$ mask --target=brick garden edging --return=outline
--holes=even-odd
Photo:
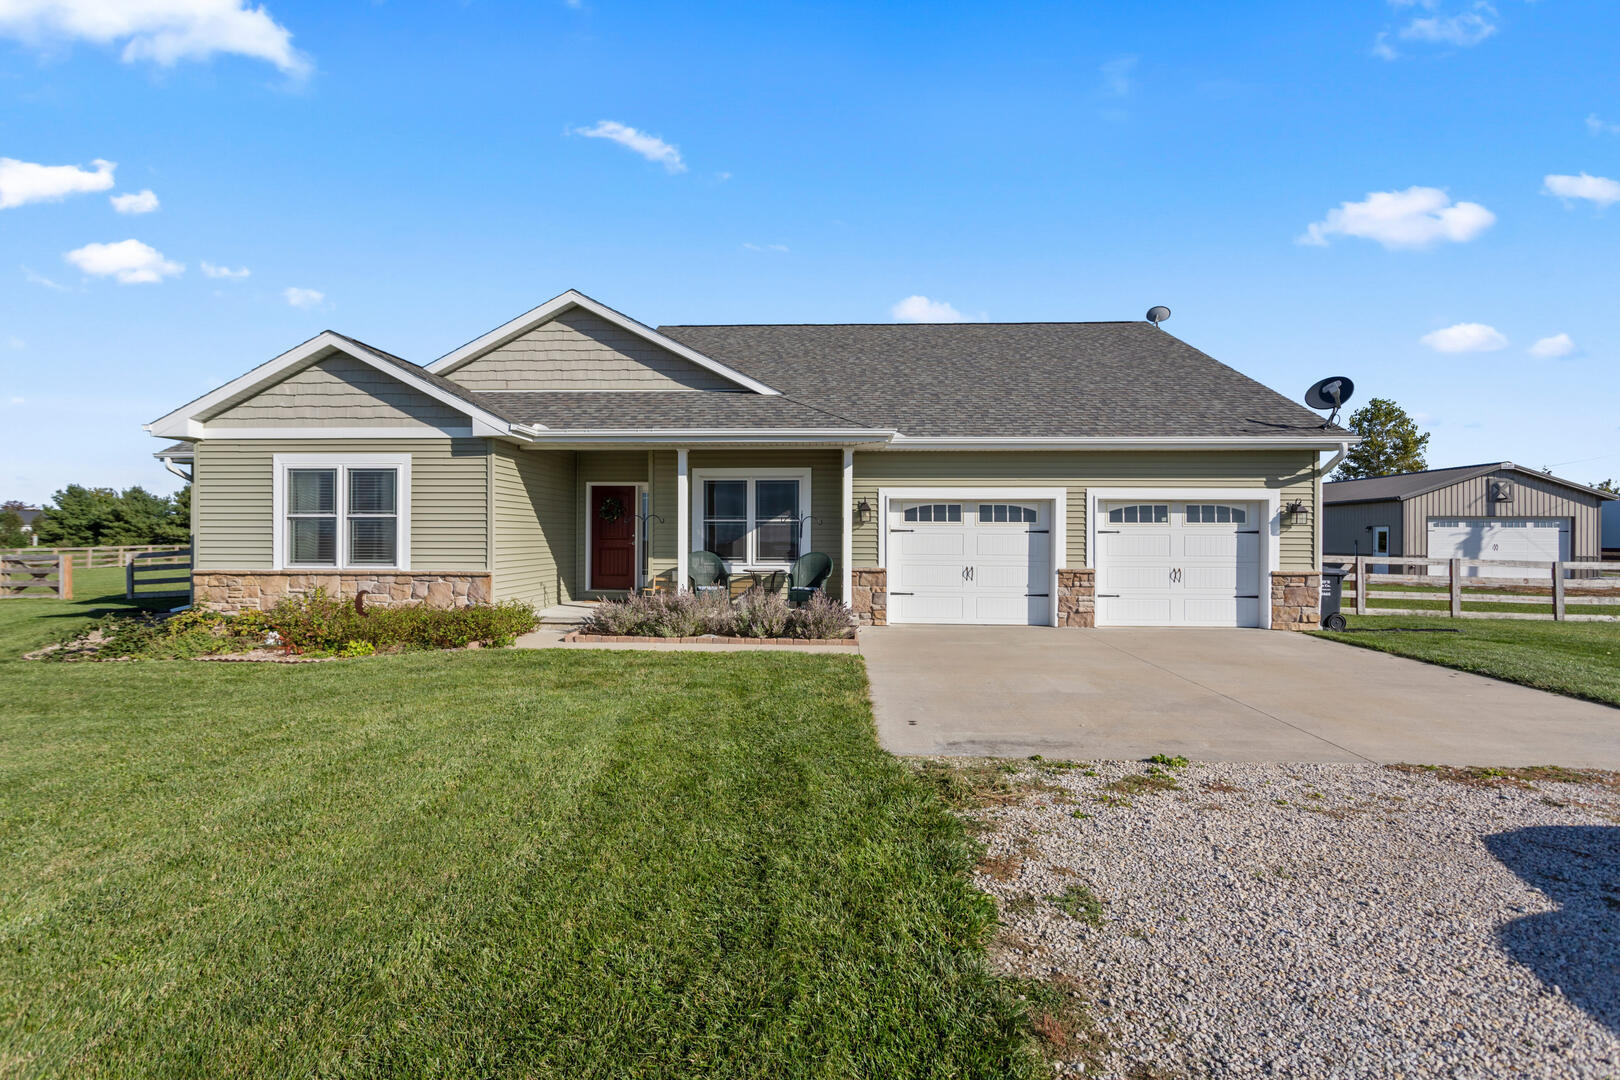
[[[824,646],[857,646],[855,637],[828,639],[737,637],[712,635],[687,637],[628,636],[592,634],[570,631],[562,637],[563,642],[594,643],[656,643],[679,644],[752,645]]]

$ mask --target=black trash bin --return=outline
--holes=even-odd
[[[1341,611],[1343,581],[1349,572],[1346,566],[1342,564],[1324,564],[1322,578],[1320,609],[1320,625],[1325,629],[1333,631],[1344,631],[1347,627],[1347,622]]]

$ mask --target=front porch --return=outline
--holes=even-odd
[[[571,473],[564,495],[572,505],[571,529],[543,529],[556,569],[556,588],[548,599],[559,618],[578,613],[574,605],[649,589],[673,592],[693,585],[695,552],[712,552],[723,564],[733,594],[758,586],[783,590],[795,561],[815,551],[827,556],[833,567],[822,588],[828,596],[847,602],[852,597],[850,556],[854,533],[853,446],[576,449],[522,449],[519,455],[547,459],[548,471]],[[496,526],[497,583],[503,554],[515,560],[521,553]],[[554,492],[530,490],[535,518],[556,517],[539,503]]]

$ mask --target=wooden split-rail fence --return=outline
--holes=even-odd
[[[1413,615],[1489,619],[1531,619],[1565,621],[1620,621],[1619,615],[1582,610],[1591,606],[1620,607],[1620,568],[1615,563],[1585,560],[1549,562],[1376,556],[1323,556],[1323,565],[1341,564],[1349,573],[1343,582],[1342,609],[1360,615]],[[1464,610],[1465,602],[1551,607],[1551,612]],[[1368,600],[1446,601],[1446,608],[1370,606]],[[1500,575],[1502,570],[1524,570],[1523,576]],[[1416,566],[1418,573],[1404,572]]]
[[[72,576],[73,564],[70,556],[58,554],[17,554],[6,552],[0,554],[0,598],[43,597],[72,599]]]

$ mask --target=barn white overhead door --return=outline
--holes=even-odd
[[[953,499],[943,496],[925,500],[890,500],[888,534],[888,622],[893,623],[998,624],[1047,624],[1051,622],[1052,538],[1052,503],[1044,500]]]
[[[1430,558],[1529,561],[1550,563],[1570,560],[1570,518],[1435,518],[1427,522],[1428,553]],[[1488,576],[1520,578],[1536,575],[1531,567],[1462,567],[1462,575],[1471,577]],[[1431,574],[1441,575],[1449,572],[1445,566],[1430,566]]]
[[[1174,626],[1251,627],[1261,626],[1261,516],[1260,503],[1157,501],[1101,502],[1096,525],[1096,609],[1098,626]]]

